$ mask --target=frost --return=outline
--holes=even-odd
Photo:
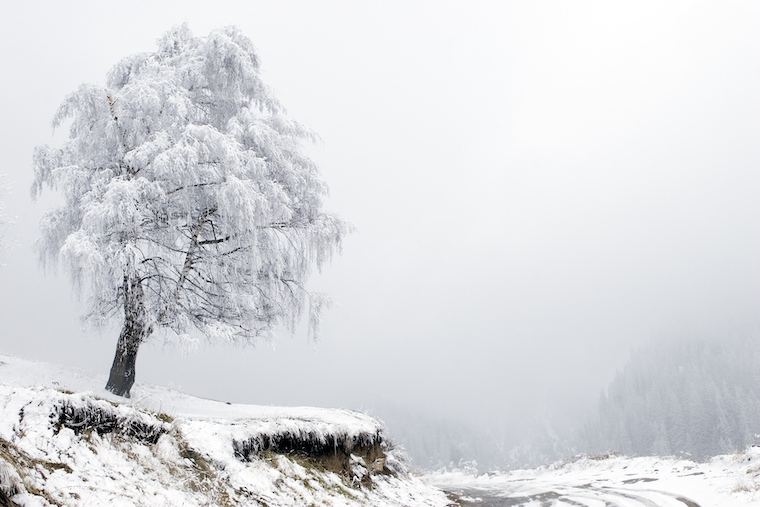
[[[185,24],[169,31],[158,42],[158,52],[137,54],[121,60],[108,75],[106,87],[83,85],[63,101],[52,121],[55,127],[71,119],[70,137],[61,148],[35,148],[33,196],[46,187],[62,192],[66,204],[44,216],[37,250],[43,265],[55,267],[59,260],[71,275],[76,289],[92,303],[86,316],[95,324],[118,314],[124,315],[124,329],[118,346],[123,358],[126,344],[139,344],[161,327],[183,337],[196,330],[211,342],[251,344],[281,324],[293,329],[309,305],[309,335],[316,340],[323,297],[311,293],[305,285],[311,274],[339,251],[343,237],[351,231],[350,224],[322,209],[327,188],[314,163],[302,154],[301,143],[316,140],[314,133],[284,116],[284,110],[260,79],[260,64],[250,40],[235,28],[220,29],[196,38]],[[120,386],[113,391],[128,395],[130,386]]]

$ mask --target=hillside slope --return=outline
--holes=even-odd
[[[247,406],[200,399],[161,387],[136,384],[131,401],[114,397],[101,388],[104,378],[59,367],[0,355],[0,505],[46,506],[51,505],[171,506],[216,505],[294,506],[313,505],[398,505],[443,506],[449,503],[444,494],[409,474],[383,436],[383,425],[369,416],[344,410]]]

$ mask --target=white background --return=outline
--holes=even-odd
[[[206,348],[187,354],[163,348],[160,336],[141,348],[137,381],[166,384],[200,396],[246,403],[336,406],[371,410],[388,403],[441,417],[504,422],[519,433],[523,427],[590,406],[636,345],[673,336],[713,336],[757,331],[760,287],[760,2],[346,1],[129,1],[29,1],[5,5],[0,21],[0,98],[0,168],[14,184],[5,208],[16,220],[7,233],[18,241],[0,272],[0,352],[107,373],[119,328],[91,332],[79,329],[77,304],[64,273],[41,273],[32,251],[40,216],[57,198],[48,191],[34,204],[29,197],[33,146],[60,142],[66,132],[51,133],[50,120],[65,95],[84,82],[103,84],[106,73],[122,56],[155,49],[155,40],[172,26],[186,21],[197,36],[231,23],[240,26],[256,45],[263,64],[263,76],[294,119],[319,132],[324,142],[310,149],[332,191],[328,206],[358,226],[342,252],[311,284],[339,302],[324,315],[322,340],[315,349],[301,332],[251,350]]]

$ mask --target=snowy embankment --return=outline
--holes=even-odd
[[[93,505],[129,506],[256,505],[418,505],[443,506],[449,503],[444,493],[408,473],[383,436],[381,423],[369,416],[344,410],[309,408],[285,408],[238,405],[196,398],[165,388],[135,384],[130,401],[113,396],[102,389],[105,378],[54,366],[0,355],[0,505]]]
[[[123,506],[266,505],[271,507],[293,505],[450,506],[445,490],[462,506],[613,506],[735,507],[760,505],[760,447],[700,463],[672,458],[629,458],[618,456],[576,459],[536,469],[482,474],[460,470],[433,472],[421,478],[409,474],[383,436],[381,423],[368,416],[346,410],[249,406],[199,399],[166,388],[136,384],[130,401],[111,395],[102,389],[106,378],[51,365],[0,356],[0,506],[97,505]]]
[[[429,483],[435,485],[457,497],[461,506],[548,506],[649,507],[729,507],[760,506],[760,448],[753,447],[742,453],[718,456],[707,462],[701,463],[669,457],[644,457],[632,458],[614,455],[599,457],[583,457],[534,469],[491,473],[479,475],[471,470],[445,470],[430,474],[426,478]]]

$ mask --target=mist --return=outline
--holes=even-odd
[[[198,396],[240,403],[331,406],[363,410],[392,422],[400,413],[505,431],[516,444],[537,425],[571,425],[584,420],[604,389],[638,346],[676,336],[720,336],[757,330],[760,299],[760,57],[760,5],[755,3],[639,2],[625,4],[601,2],[386,2],[372,6],[351,2],[194,2],[28,2],[10,7],[1,20],[4,113],[0,133],[1,170],[14,186],[5,200],[16,242],[0,272],[0,351],[105,373],[111,363],[119,329],[81,330],[78,319],[82,311],[64,274],[42,273],[32,250],[42,213],[57,201],[52,192],[33,203],[29,197],[33,146],[61,142],[66,130],[51,132],[50,121],[61,100],[83,82],[103,83],[107,71],[123,56],[154,49],[156,39],[172,26],[186,22],[197,36],[229,23],[239,25],[257,46],[265,78],[292,118],[316,131],[323,141],[308,150],[332,190],[327,207],[357,225],[337,258],[312,280],[310,288],[330,294],[336,304],[323,315],[321,341],[311,345],[304,331],[282,332],[275,342],[244,350],[206,347],[184,352],[164,346],[159,335],[141,348],[137,381],[167,385]]]

